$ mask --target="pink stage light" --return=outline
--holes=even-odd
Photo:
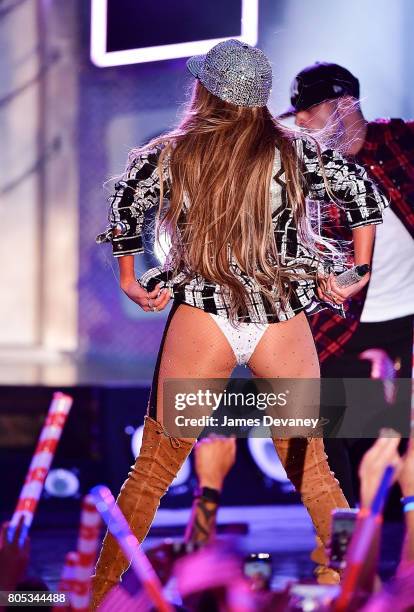
[[[205,53],[214,45],[229,38],[229,37],[180,43],[117,51],[107,52],[107,0],[92,0],[91,11],[91,41],[90,54],[92,62],[99,67],[106,67],[149,62],[190,56]],[[258,0],[242,0],[241,36],[230,37],[247,43],[253,46],[257,44],[258,36]]]

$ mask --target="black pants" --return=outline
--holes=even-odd
[[[159,349],[156,363],[154,371],[150,394],[148,402],[147,415],[156,420],[157,420],[157,392],[159,372],[162,354],[168,329],[171,323],[174,314],[178,307],[180,303],[176,300],[174,300],[169,313],[167,319],[163,333]]]
[[[413,315],[382,322],[370,323],[360,323],[356,332],[346,346],[346,351],[343,356],[330,358],[321,364],[321,378],[370,378],[371,362],[367,360],[361,360],[358,356],[362,351],[372,348],[383,349],[393,361],[397,361],[401,364],[398,373],[398,378],[412,378],[413,331]],[[350,505],[354,506],[357,500],[359,484],[357,474],[357,467],[364,453],[373,444],[373,439],[337,438],[327,437],[324,442],[330,466],[338,479]],[[409,410],[410,402],[410,397],[406,397],[406,404]],[[407,410],[407,419],[411,418]],[[359,409],[363,410],[362,404]]]

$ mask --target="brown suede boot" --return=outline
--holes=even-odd
[[[311,558],[319,564],[315,571],[318,582],[322,584],[337,584],[340,580],[340,574],[327,566],[329,561],[325,548],[329,545],[331,533],[331,515],[333,510],[337,508],[350,508],[348,503],[333,472],[329,468],[322,438],[296,438],[286,439],[274,438],[273,442],[281,462],[285,469],[288,477],[301,497],[303,503],[310,515],[319,539],[317,548],[313,552]]]
[[[148,416],[145,416],[142,444],[139,455],[120,491],[117,502],[138,540],[142,542],[146,536],[152,523],[161,498],[166,492],[195,444],[196,440],[174,438],[166,433],[162,424]],[[96,609],[110,589],[119,582],[121,576],[128,567],[129,562],[125,557],[115,538],[107,530],[92,579],[92,599],[90,609]]]

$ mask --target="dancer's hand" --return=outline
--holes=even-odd
[[[195,469],[199,482],[199,486],[212,488],[221,491],[224,480],[231,468],[235,464],[236,450],[236,439],[216,436],[212,436],[204,438],[195,445]]]
[[[367,452],[363,456],[359,469],[359,475],[361,482],[360,499],[362,507],[370,507],[377,491],[385,470],[388,465],[392,465],[395,469],[393,481],[397,478],[402,465],[402,460],[398,452],[398,446],[402,436],[393,430],[382,430],[380,436]]]
[[[336,277],[332,272],[329,275],[318,279],[318,287],[317,294],[320,299],[337,305],[342,304],[348,299],[359,292],[368,283],[370,276],[369,272],[359,281],[345,288],[339,287],[336,281]]]
[[[141,286],[139,282],[135,280],[132,280],[121,284],[121,288],[128,297],[142,308],[145,312],[160,311],[164,309],[168,303],[171,297],[170,292],[167,287],[160,290],[161,283],[157,284],[153,291],[149,292]]]

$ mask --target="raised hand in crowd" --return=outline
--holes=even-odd
[[[402,461],[402,466],[399,475],[399,481],[404,501],[411,497],[414,504],[414,439],[412,436],[409,441],[408,447]],[[398,569],[398,573],[404,571],[407,565],[414,566],[414,507],[410,504],[411,510],[405,505],[406,512],[404,513],[406,530],[400,565]]]
[[[363,609],[363,612],[388,612],[390,609],[394,612],[401,612],[414,609],[414,508],[404,513],[406,530],[403,548],[400,563],[397,570],[395,578],[385,585],[381,592],[372,598]],[[401,465],[398,479],[404,499],[410,498],[414,496],[414,438],[410,438],[407,450],[405,454],[401,459]]]
[[[14,590],[18,584],[25,576],[29,560],[30,548],[30,540],[27,536],[22,546],[19,546],[19,540],[23,526],[23,515],[15,531],[11,543],[7,538],[7,531],[9,526],[9,522],[5,522],[1,525],[0,534],[0,590]]]
[[[401,438],[400,434],[392,430],[382,429],[380,436],[369,450],[365,453],[359,467],[361,508],[370,508],[380,484],[386,467],[390,465],[394,467],[393,482],[397,479],[402,466],[402,460],[398,452],[398,448]]]

